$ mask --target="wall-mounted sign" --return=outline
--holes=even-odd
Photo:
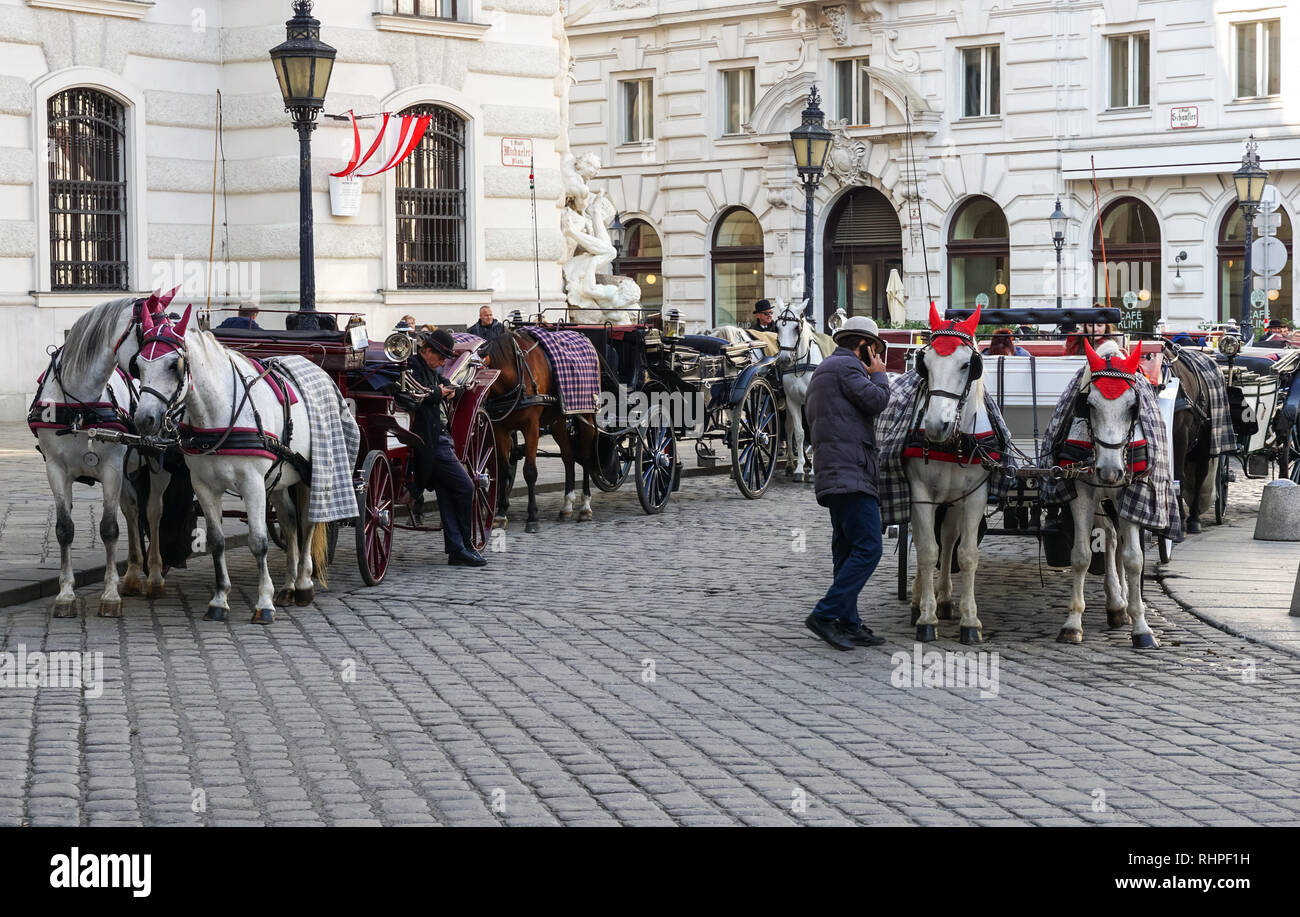
[[[982,310],[988,308],[990,299],[987,293],[978,293],[975,300],[976,306]]]
[[[1197,128],[1199,124],[1199,111],[1197,106],[1179,106],[1170,109],[1170,129],[1182,129]]]
[[[359,215],[360,209],[363,183],[361,178],[355,177],[340,177],[329,175],[329,186],[331,206],[331,212],[333,216],[349,217]]]
[[[502,137],[501,142],[501,160],[503,166],[528,168],[531,164],[533,151],[532,140],[527,138]]]

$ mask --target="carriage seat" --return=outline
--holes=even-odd
[[[731,345],[726,339],[705,335],[685,335],[680,339],[684,344],[702,353],[712,356],[723,356],[726,348]]]
[[[244,341],[251,340],[282,340],[295,343],[318,342],[343,343],[347,342],[347,332],[334,330],[286,330],[230,328],[213,328],[212,333],[220,340]]]

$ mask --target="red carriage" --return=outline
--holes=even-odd
[[[408,485],[414,449],[423,444],[410,429],[410,415],[397,404],[398,394],[419,395],[404,366],[412,345],[406,334],[394,333],[383,344],[370,342],[362,317],[338,312],[335,324],[345,324],[344,330],[261,330],[213,328],[222,344],[256,360],[297,354],[313,361],[332,376],[357,419],[361,440],[355,477],[359,515],[353,522],[359,570],[367,585],[376,585],[384,579],[390,559],[394,529],[439,531],[438,523],[417,522]],[[474,548],[480,550],[486,546],[496,505],[496,457],[492,424],[482,404],[498,372],[483,365],[471,340],[459,340],[453,361],[443,372],[458,390],[449,407],[448,426],[458,456],[474,484],[472,519]],[[330,550],[332,555],[341,525],[331,523]],[[270,525],[272,536],[279,544],[278,527]]]

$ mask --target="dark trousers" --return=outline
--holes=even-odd
[[[879,503],[875,497],[858,493],[826,496],[833,528],[832,549],[834,576],[832,585],[814,610],[813,615],[826,620],[837,619],[853,629],[862,624],[857,609],[858,596],[879,563],[883,550]]]
[[[474,486],[463,466],[456,457],[451,437],[444,433],[435,440],[421,464],[422,470],[426,471],[426,487],[431,487],[435,492],[442,524],[445,551],[449,554],[460,552],[473,547],[471,517]]]

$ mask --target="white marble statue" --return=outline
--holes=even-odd
[[[561,170],[565,204],[560,216],[565,249],[562,266],[571,321],[624,324],[637,320],[635,313],[640,301],[640,288],[632,278],[607,273],[617,253],[607,229],[617,211],[607,192],[591,188],[590,182],[600,168],[599,158],[589,153],[578,157],[566,153]]]

